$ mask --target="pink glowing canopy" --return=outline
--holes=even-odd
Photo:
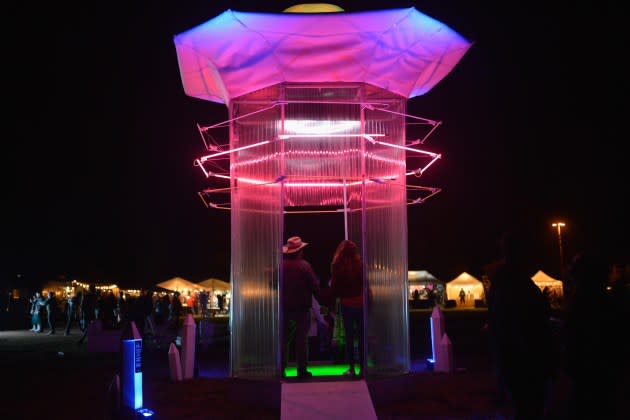
[[[359,82],[368,83],[408,98],[425,94],[451,71],[472,44],[446,25],[412,8],[360,12],[312,13],[254,13],[229,10],[198,26],[175,36],[176,51],[185,93],[191,97],[226,104],[232,99],[282,82]]]

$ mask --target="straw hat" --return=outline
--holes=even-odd
[[[283,246],[283,253],[288,254],[294,253],[297,252],[309,244],[307,243],[302,241],[300,237],[298,236],[293,236],[288,239],[286,245]]]

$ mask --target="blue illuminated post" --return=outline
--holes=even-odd
[[[142,339],[136,327],[135,322],[131,321],[123,334],[121,341],[122,366],[121,379],[121,389],[123,410],[134,412],[142,407],[143,403],[142,384]]]

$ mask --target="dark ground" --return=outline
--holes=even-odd
[[[5,380],[0,407],[0,419],[106,419],[108,403],[108,389],[118,369],[118,354],[87,352],[86,344],[76,345],[80,332],[76,329],[68,338],[58,331],[56,335],[37,334],[27,331],[28,324],[24,330],[0,331],[0,367]],[[468,310],[445,310],[446,331],[452,341],[456,372],[447,374],[428,371],[423,361],[430,354],[429,327],[430,310],[415,310],[410,313],[410,333],[412,365],[408,386],[412,388],[412,397],[401,400],[374,404],[378,419],[508,419],[512,417],[508,405],[497,403],[496,385],[487,349],[487,338],[482,329],[486,314],[484,309]],[[170,380],[168,365],[168,338],[160,349],[146,342],[143,352],[143,384],[144,405],[154,410],[156,419],[280,419],[280,411],[230,398],[233,380],[227,377],[229,354],[229,347],[226,332],[227,318],[217,318],[215,342],[197,352],[198,378],[177,384]],[[549,419],[563,419],[566,400],[566,379],[560,374],[552,390]]]

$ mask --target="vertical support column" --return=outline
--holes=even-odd
[[[282,303],[282,297],[284,286],[284,280],[282,266],[282,262],[283,256],[281,255],[279,261],[279,266],[277,267],[278,277],[278,287],[277,306],[279,310],[277,312],[278,337],[276,361],[277,371],[277,377],[281,379],[284,375],[283,366],[283,358],[287,356],[284,353],[284,343],[286,339],[284,328],[284,309]],[[280,185],[280,210],[281,214],[279,227],[280,231],[278,237],[280,242],[276,245],[277,249],[281,250],[284,242],[284,214],[285,202],[284,179]],[[282,139],[280,145],[280,176],[286,179],[285,152],[285,140]],[[285,119],[286,103],[280,104],[280,116],[281,120],[280,127],[280,132],[278,136],[285,134]],[[281,99],[286,97],[284,87],[280,91]]]
[[[361,162],[361,247],[363,270],[363,339],[361,345],[363,349],[364,358],[361,367],[361,373],[364,379],[367,375],[368,345],[367,346],[368,328],[369,278],[368,275],[369,272],[367,248],[367,225],[366,216],[367,212],[366,205],[366,188],[367,170],[365,158],[366,148],[365,137],[361,142],[361,152],[360,156]],[[360,134],[366,134],[365,127],[365,111],[363,106],[360,106]],[[364,100],[364,85],[359,89],[360,105]]]
[[[344,210],[344,239],[348,241],[348,217],[347,196],[347,183],[345,179],[343,181],[343,192]]]

